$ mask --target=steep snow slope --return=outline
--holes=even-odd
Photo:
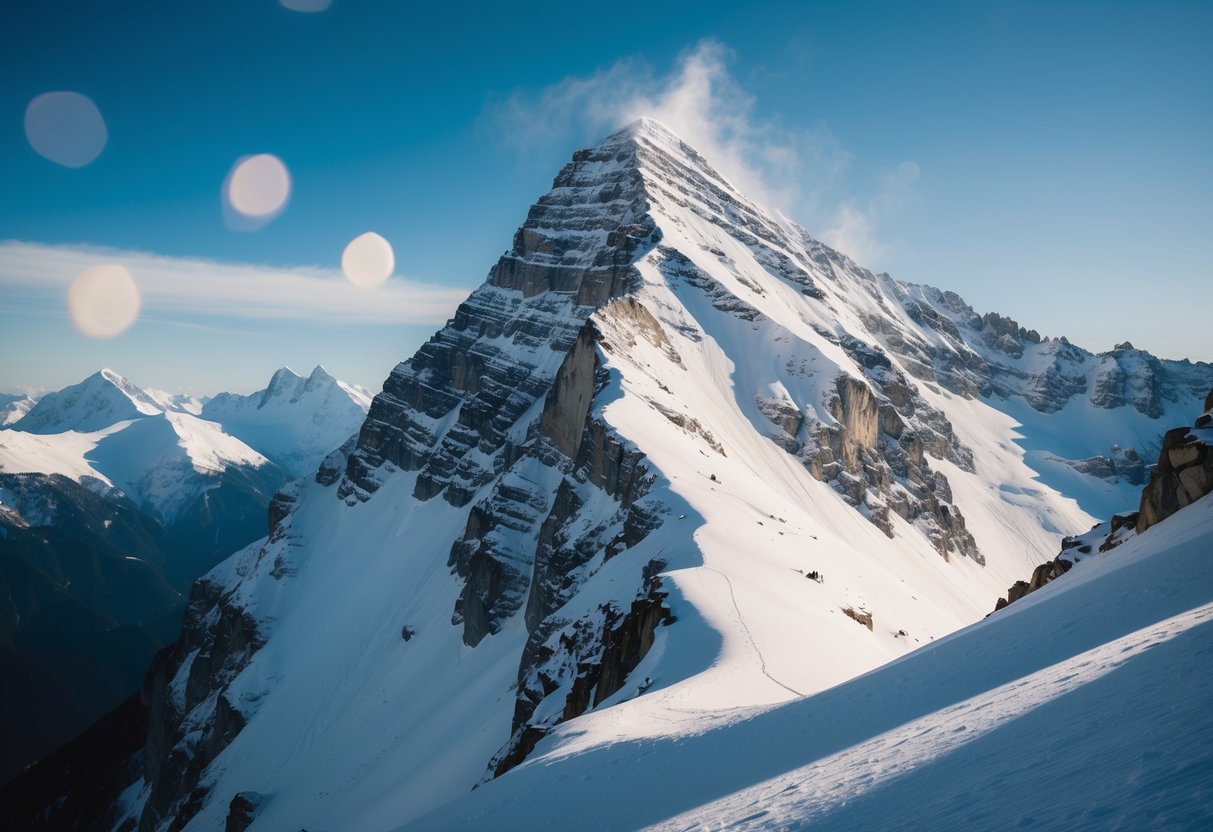
[[[260,793],[257,827],[386,830],[440,806],[521,762],[559,722],[593,711],[593,743],[703,732],[740,714],[829,688],[981,618],[1010,583],[1056,553],[1059,535],[1088,528],[1093,518],[1029,467],[1012,417],[994,407],[1013,381],[1032,392],[1037,379],[1052,393],[1032,400],[1046,410],[1083,392],[1077,381],[1051,390],[1060,342],[1037,339],[1041,358],[1010,369],[965,340],[984,336],[946,294],[872,274],[736,193],[695,151],[647,119],[577,154],[531,211],[508,251],[444,329],[391,373],[356,439],[274,499],[269,539],[235,556],[197,584],[183,638],[152,672],[150,741],[120,808],[145,831],[167,827],[216,828],[237,792]],[[1196,382],[1176,370],[1166,390],[1179,402]],[[1213,379],[1213,367],[1188,364],[1191,376]]]
[[[220,424],[226,433],[240,439],[295,476],[312,473],[328,453],[337,448],[360,428],[372,400],[369,392],[338,380],[318,365],[308,377],[301,377],[285,366],[275,373],[266,389],[246,396],[224,392],[209,400],[200,410],[202,418]]]
[[[42,435],[11,430],[0,432],[0,471],[7,473],[35,473],[60,474],[82,483],[95,482],[102,488],[112,487],[85,458],[96,446],[103,433],[97,434],[81,433],[70,431],[62,434]]]
[[[1213,495],[1107,554],[1085,559],[1066,576],[994,616],[886,666],[828,691],[780,707],[688,716],[671,693],[644,696],[556,729],[527,764],[402,830],[652,829],[823,830],[918,829],[1200,829],[1213,823],[1213,798],[1207,776],[1213,764],[1213,665],[1208,661],[1213,642]]]

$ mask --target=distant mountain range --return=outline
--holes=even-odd
[[[276,372],[266,389],[248,396],[225,393],[207,401],[141,388],[107,368],[76,384],[36,399],[9,396],[2,412],[9,422],[0,432],[0,676],[29,683],[3,686],[0,705],[0,780],[70,737],[136,689],[153,651],[175,639],[190,583],[222,559],[265,533],[267,505],[276,491],[292,478],[315,469],[322,458],[358,430],[370,400],[365,390],[340,382],[319,366],[305,379],[284,368]]]

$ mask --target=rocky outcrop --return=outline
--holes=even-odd
[[[599,705],[624,687],[628,677],[652,647],[658,626],[675,621],[666,603],[658,574],[665,564],[654,560],[644,570],[645,587],[626,611],[613,603],[600,606],[594,613],[553,630],[539,647],[534,660],[521,670],[511,739],[488,765],[492,777],[499,776],[523,761],[536,745],[555,725],[574,718]],[[637,687],[637,694],[642,693],[652,681],[645,680]]]
[[[343,498],[364,500],[380,485],[376,472],[386,464],[405,470],[420,470],[414,496],[424,500],[441,494],[452,506],[462,506],[517,459],[518,447],[527,441],[528,411],[545,397],[566,356],[572,350],[591,311],[611,298],[621,297],[637,280],[633,262],[661,237],[647,211],[648,199],[638,164],[626,162],[641,151],[634,137],[621,134],[618,139],[578,153],[553,182],[553,189],[533,206],[512,247],[491,270],[487,281],[458,308],[453,319],[410,359],[396,367],[373,402],[349,462],[340,493]],[[577,436],[552,436],[561,450],[570,452]],[[557,426],[549,418],[548,433]]]
[[[639,543],[661,521],[662,507],[643,499],[653,481],[643,465],[643,455],[592,415],[592,403],[607,383],[606,373],[599,366],[596,345],[602,336],[591,321],[563,363],[540,415],[529,482],[543,482],[551,499],[544,499],[540,489],[520,491],[508,476],[472,509],[464,535],[452,548],[451,563],[466,580],[453,620],[464,625],[464,641],[472,646],[497,629],[525,603],[524,617],[529,635],[521,660],[512,739],[489,766],[496,775],[519,763],[554,723],[578,715],[602,699],[619,688],[651,645],[653,628],[668,616],[653,565],[644,573],[645,593],[626,613],[613,603],[602,606],[595,615],[572,622],[558,614],[588,576],[589,571]],[[605,308],[617,337],[643,337],[655,344],[669,344],[656,321],[637,304],[620,301]],[[538,705],[556,692],[552,680],[565,671],[556,668],[579,667],[577,679],[559,710],[531,719]],[[591,497],[597,491],[610,498],[607,502]]]
[[[255,620],[225,592],[224,587],[204,578],[194,584],[180,641],[157,656],[146,677],[142,697],[148,712],[148,734],[143,756],[143,775],[151,790],[138,826],[139,832],[152,832],[171,819],[174,828],[181,828],[200,807],[207,790],[199,785],[203,771],[240,731],[245,723],[243,703],[230,700],[225,689],[265,642]]]
[[[1142,485],[1146,479],[1147,467],[1144,460],[1135,448],[1123,448],[1114,444],[1108,456],[1095,456],[1080,460],[1060,460],[1065,464],[1079,472],[1112,482],[1123,480],[1133,485]]]
[[[1176,512],[1213,492],[1213,390],[1205,398],[1205,411],[1191,428],[1183,427],[1170,430],[1164,435],[1159,459],[1142,494],[1140,510],[1114,515],[1109,521],[1098,524],[1085,534],[1062,538],[1062,553],[1056,559],[1036,567],[1030,581],[1017,581],[1010,589],[1007,596],[996,601],[995,612],[1064,574],[1084,556],[1110,551],[1131,537],[1145,532]]]
[[[1125,341],[1106,353],[1094,354],[1070,343],[1066,338],[1047,338],[1000,314],[979,315],[955,293],[924,286],[907,286],[901,291],[903,307],[917,323],[934,331],[934,341],[908,335],[903,331],[874,320],[873,330],[881,337],[883,346],[902,358],[910,372],[922,381],[936,382],[952,392],[969,397],[982,396],[1023,397],[1032,408],[1045,413],[1058,412],[1077,396],[1084,396],[1094,407],[1109,409],[1127,405],[1152,419],[1162,416],[1164,402],[1182,403],[1203,394],[1213,382],[1213,365],[1203,362],[1161,360]]]
[[[598,420],[590,418],[590,404],[604,379],[599,370],[596,349],[597,330],[587,323],[561,365],[538,420],[535,437],[511,474],[504,476],[470,512],[463,536],[452,545],[449,563],[466,582],[451,619],[464,627],[464,642],[473,647],[526,605],[526,619],[530,633],[569,597],[580,583],[579,571],[597,554],[605,552],[607,558],[638,541],[656,521],[649,510],[636,504],[646,488],[640,454],[622,442]],[[587,503],[585,488],[599,489],[614,499],[611,510],[572,538],[566,530]]]
[[[857,610],[851,607],[841,608],[844,615],[865,627],[870,631],[873,631],[874,621],[873,617],[870,612],[863,610]]]
[[[804,425],[804,433],[780,443],[801,458],[816,479],[827,481],[891,538],[894,532],[891,514],[919,526],[944,558],[954,553],[984,562],[959,508],[952,503],[951,489],[944,474],[932,470],[927,456],[948,460],[966,470],[973,470],[972,452],[956,439],[954,430],[944,415],[929,405],[883,351],[851,337],[822,333],[843,348],[864,373],[864,380],[846,375],[835,380],[837,395],[829,404],[832,425],[816,420]],[[792,423],[788,413],[774,412],[787,426]]]
[[[1005,598],[999,598],[996,603],[994,611],[998,611],[1033,592],[1069,571],[1074,564],[1074,560],[1065,558],[1066,541],[1076,541],[1078,538],[1067,538],[1063,543],[1063,554],[1052,560],[1038,566],[1033,572],[1029,581],[1016,581],[1009,589]],[[1085,547],[1088,553],[1091,548]]]
[[[233,797],[229,805],[229,812],[225,821],[224,832],[246,832],[253,823],[256,817],[257,811],[265,797],[257,792],[241,792]]]
[[[920,526],[945,559],[951,552],[983,561],[958,507],[951,503],[951,489],[942,473],[931,471],[925,454],[948,459],[966,470],[972,470],[972,453],[958,441],[944,414],[929,406],[884,351],[845,333],[839,335],[819,327],[818,334],[843,348],[864,378],[841,374],[835,381],[836,396],[825,404],[832,422],[806,418],[800,406],[786,398],[762,396],[754,403],[776,429],[770,437],[787,451],[799,457],[816,479],[828,482],[890,537],[895,533],[891,513]],[[715,309],[738,319],[757,323],[765,319],[762,313],[675,249],[659,245],[655,262],[663,275],[674,287],[685,283],[705,293]],[[732,235],[749,246],[760,263],[778,262],[779,238],[770,233],[765,237]],[[806,286],[793,275],[776,270],[774,274],[802,286],[811,297],[823,297],[816,283]],[[951,322],[925,307],[941,327],[951,327],[959,343],[960,333]],[[821,253],[827,264],[854,267],[849,261]],[[694,420],[658,407],[669,418],[685,422]],[[704,437],[720,454],[726,452],[710,435]],[[824,248],[813,242],[813,252]]]
[[[1213,491],[1213,414],[1213,391],[1205,400],[1206,409],[1193,428],[1175,428],[1164,435],[1159,460],[1143,493],[1136,528],[1138,535]]]

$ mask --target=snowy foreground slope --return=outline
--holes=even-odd
[[[269,538],[238,553],[195,585],[182,639],[154,665],[147,680],[148,737],[118,807],[117,827],[215,829],[231,814],[252,817],[254,829],[389,830],[464,797],[479,782],[486,800],[562,753],[609,753],[612,742],[671,747],[855,678],[982,618],[1010,584],[1056,554],[1061,535],[1088,529],[1094,519],[1077,499],[1135,504],[1141,475],[1126,447],[1156,441],[1146,427],[1174,409],[1190,414],[1213,384],[1210,365],[1160,361],[1126,346],[1098,357],[995,316],[978,316],[954,295],[872,274],[736,192],[698,154],[663,127],[645,119],[574,156],[516,234],[513,245],[445,327],[387,379],[356,439],[274,498]],[[1106,417],[1106,428],[1080,441],[1055,427],[1085,408]],[[1038,448],[1025,452],[1014,418],[1001,407],[1031,409]],[[798,757],[757,770],[767,778],[816,759]],[[575,790],[553,766],[551,789]],[[632,794],[599,796],[630,805]]]
[[[476,829],[848,830],[937,829],[1208,829],[1213,820],[1213,501],[1211,495],[1115,550],[1083,561],[1065,577],[996,615],[843,685],[781,706],[690,715],[668,696],[647,696],[560,727],[527,764],[400,831]],[[647,725],[692,721],[698,716],[701,730],[645,736]]]

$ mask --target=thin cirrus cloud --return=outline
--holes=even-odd
[[[629,57],[587,76],[570,76],[537,91],[516,92],[487,105],[481,121],[522,153],[542,152],[547,156],[570,141],[588,142],[645,115],[659,120],[698,150],[725,176],[748,197],[808,224],[826,241],[867,265],[886,251],[879,237],[880,227],[908,198],[910,188],[919,175],[918,165],[908,160],[883,176],[863,199],[848,191],[844,180],[853,158],[828,128],[790,129],[757,115],[755,99],[730,72],[731,51],[718,40],[705,39],[682,53],[670,73],[658,73],[645,61]]]
[[[312,322],[335,325],[378,324],[443,324],[469,290],[424,283],[396,277],[370,292],[352,287],[339,270],[309,267],[281,268],[161,256],[135,251],[89,246],[66,246],[8,241],[0,243],[0,289],[12,300],[63,297],[74,280],[88,269],[115,264],[123,266],[137,282],[145,314],[180,318],[184,323],[198,318]]]

